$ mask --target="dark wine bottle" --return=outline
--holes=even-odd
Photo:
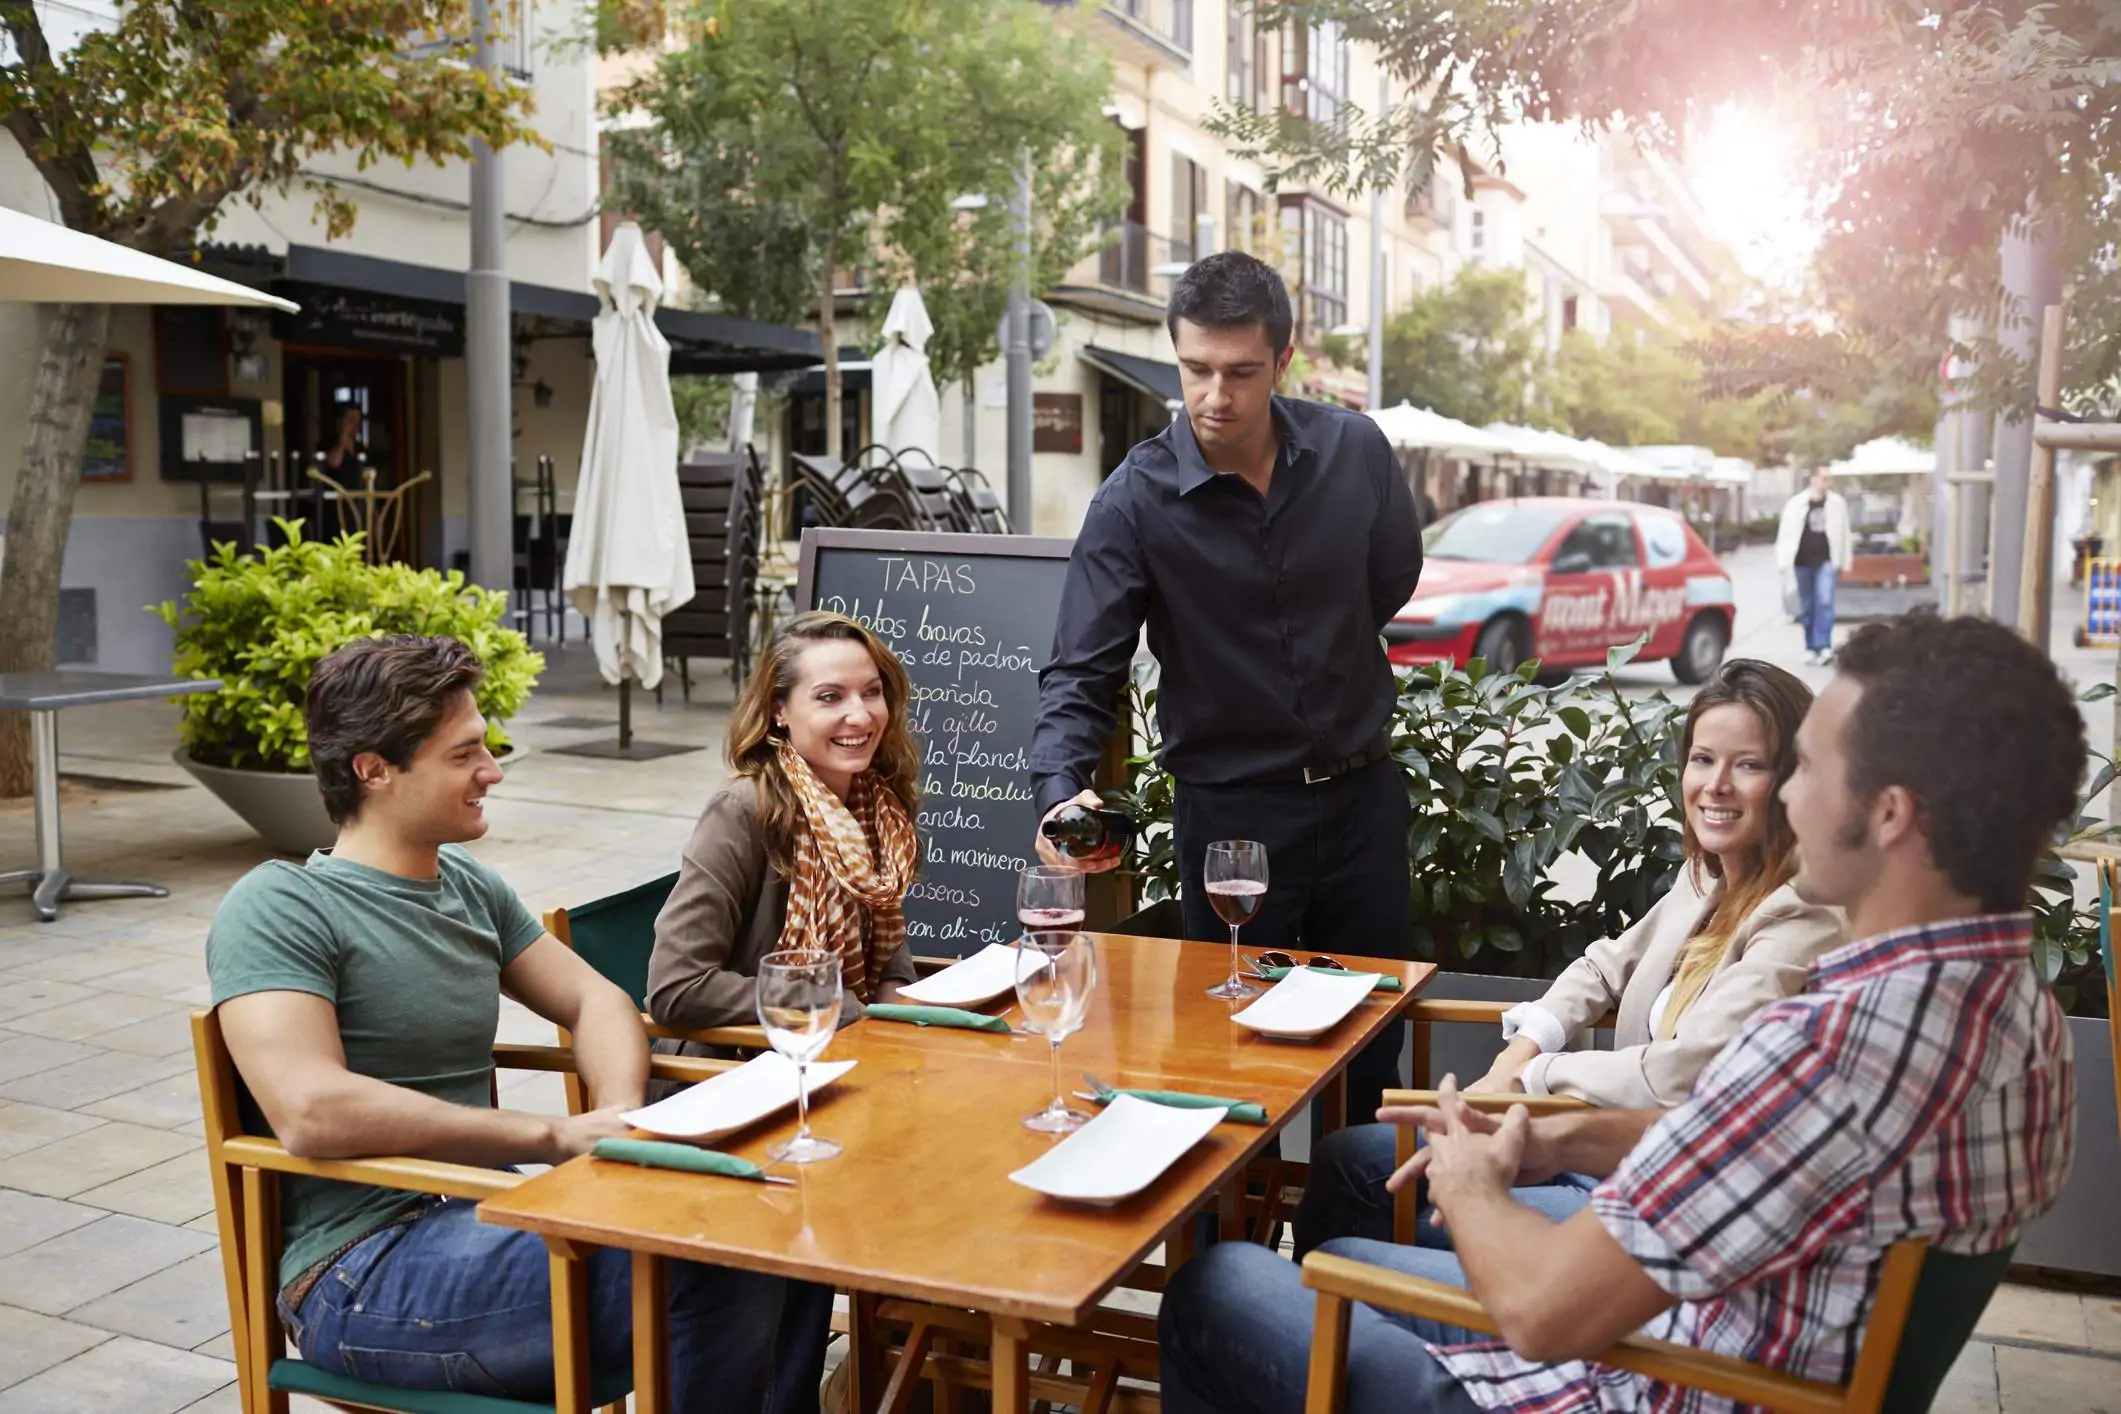
[[[1044,837],[1069,858],[1088,864],[1119,859],[1135,835],[1137,823],[1125,812],[1106,808],[1069,804],[1041,826]]]

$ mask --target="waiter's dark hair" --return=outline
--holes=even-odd
[[[1168,303],[1167,328],[1175,340],[1179,320],[1219,331],[1261,325],[1276,356],[1289,346],[1293,328],[1292,305],[1282,276],[1270,265],[1242,251],[1223,251],[1194,262],[1178,279]]]

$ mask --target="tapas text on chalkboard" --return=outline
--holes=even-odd
[[[920,874],[905,903],[908,945],[919,954],[961,956],[1019,936],[1015,892],[1021,870],[1034,863],[1037,820],[1027,767],[1038,696],[1038,672],[1049,656],[1071,541],[1057,538],[812,528],[803,533],[797,605],[843,613],[869,626],[898,654],[911,680],[911,727],[924,752],[919,823],[923,853]]]

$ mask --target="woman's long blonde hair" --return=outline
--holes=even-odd
[[[1811,690],[1791,673],[1760,660],[1736,659],[1727,662],[1690,703],[1681,745],[1681,768],[1690,756],[1697,723],[1706,712],[1718,706],[1737,705],[1749,709],[1762,727],[1775,770],[1762,837],[1699,931],[1683,947],[1672,976],[1672,997],[1655,1029],[1658,1036],[1673,1036],[1679,1019],[1728,960],[1731,942],[1746,919],[1797,872],[1796,843],[1779,792],[1796,767],[1795,734],[1814,699]],[[1708,892],[1704,878],[1723,879],[1722,859],[1701,847],[1682,804],[1683,844],[1696,888]]]
[[[796,835],[802,812],[778,755],[785,735],[774,727],[776,709],[785,704],[796,686],[798,665],[804,652],[821,642],[856,642],[866,648],[881,677],[888,716],[867,774],[902,805],[909,817],[918,818],[920,753],[909,726],[910,681],[900,660],[876,634],[856,620],[837,613],[813,611],[796,614],[777,629],[735,707],[726,741],[727,760],[736,774],[756,782],[759,820],[771,865],[783,878],[792,874]]]

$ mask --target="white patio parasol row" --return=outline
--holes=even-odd
[[[1425,450],[1449,457],[1471,460],[1514,460],[1524,465],[1608,478],[1685,479],[1683,473],[1675,474],[1624,451],[1593,440],[1575,438],[1555,431],[1498,423],[1483,429],[1405,402],[1369,413],[1396,449]]]

